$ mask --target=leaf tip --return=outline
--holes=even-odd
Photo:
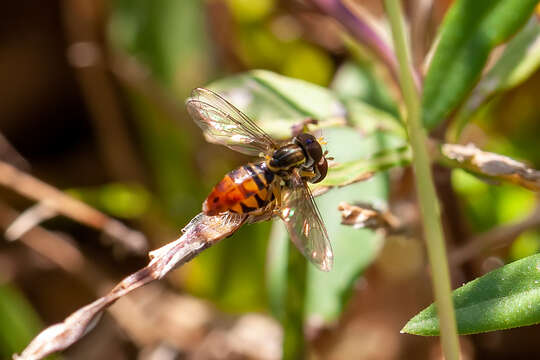
[[[412,332],[411,321],[410,319],[400,331],[400,334],[415,334],[413,330]]]
[[[422,336],[439,336],[439,326],[437,318],[430,317],[426,318],[424,310],[409,320],[405,325],[400,331],[401,334],[406,334]]]

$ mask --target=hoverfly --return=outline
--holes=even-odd
[[[293,242],[306,258],[322,270],[329,271],[333,263],[333,254],[326,229],[307,183],[316,183],[325,178],[328,168],[328,163],[319,141],[311,134],[301,133],[288,142],[279,144],[260,128],[254,121],[216,93],[204,88],[196,88],[186,102],[188,112],[210,142],[218,143],[238,152],[260,158],[258,162],[249,163],[229,172],[213,189],[203,204],[204,215],[212,216],[228,212],[247,216],[249,222],[267,220],[276,214],[283,220]]]

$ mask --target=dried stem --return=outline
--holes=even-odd
[[[194,218],[183,230],[182,236],[176,240],[150,253],[151,262],[145,267],[125,278],[112,289],[109,293],[70,315],[61,323],[55,324],[42,331],[23,351],[20,355],[14,355],[14,359],[23,360],[35,360],[40,359],[52,353],[65,349],[83,337],[97,322],[105,309],[109,307],[121,297],[142,286],[152,281],[160,279],[173,269],[187,262],[212,245],[235,232],[245,222],[245,217],[239,215],[229,214],[218,216],[207,216],[201,213]]]
[[[204,302],[185,295],[180,295],[167,289],[161,284],[154,283],[153,287],[144,292],[140,292],[135,296],[123,297],[121,306],[109,308],[110,314],[118,324],[138,346],[143,347],[162,342],[172,345],[185,350],[193,350],[200,346],[206,335],[206,329],[215,321],[219,314],[213,311],[212,307]],[[50,231],[40,226],[36,226],[20,237],[20,242],[67,273],[76,277],[98,297],[107,293],[114,285],[113,281],[79,251],[73,241],[66,235]],[[0,201],[0,228],[5,229],[21,216],[17,211]],[[148,307],[158,306],[157,310],[148,314]],[[175,316],[169,316],[174,309]]]
[[[39,202],[27,209],[14,220],[5,231],[5,238],[10,241],[14,241],[18,239],[33,228],[46,220],[57,216],[57,213],[53,210],[45,203]]]
[[[58,214],[62,214],[79,222],[102,231],[106,234],[114,239],[125,248],[136,253],[140,253],[145,251],[147,247],[146,239],[144,235],[137,231],[130,229],[120,222],[87,205],[86,204],[67,195],[61,191],[39,180],[7,163],[0,161],[0,184],[30,199],[36,200]]]
[[[500,226],[473,237],[463,246],[452,251],[449,256],[451,265],[458,266],[472,259],[487,250],[497,247],[501,247],[510,243],[526,230],[540,226],[540,206],[537,206],[536,208],[527,218],[520,222],[508,225]]]
[[[446,165],[462,168],[473,173],[489,179],[508,182],[521,186],[534,191],[540,191],[540,171],[533,169],[522,163],[505,156],[493,153],[482,151],[472,144],[465,145],[449,144],[444,144],[440,148],[441,161]]]
[[[21,242],[30,248],[35,252],[46,258],[61,269],[71,274],[82,274],[84,259],[78,249],[67,241],[59,236],[43,228],[36,226],[31,230],[24,234],[20,237]],[[9,206],[0,201],[0,228],[7,229],[20,218],[20,214]]]
[[[355,228],[366,228],[374,230],[382,230],[386,233],[395,232],[401,227],[401,223],[397,217],[396,217],[388,211],[380,211],[368,205],[352,205],[346,202],[343,202],[338,205],[338,210],[341,212],[342,218],[341,224],[352,226]]]
[[[107,71],[106,56],[101,43],[102,33],[102,25],[100,21],[100,2],[80,0],[63,0],[63,21],[68,43],[67,56],[69,63],[73,67],[96,132],[101,157],[108,172],[114,179],[146,182],[145,173],[137,159],[136,151],[130,138],[118,93]]]

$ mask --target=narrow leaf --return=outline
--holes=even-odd
[[[145,82],[145,86],[130,88],[128,93],[143,152],[150,166],[158,197],[171,218],[180,223],[188,220],[195,209],[200,207],[200,199],[204,195],[195,193],[199,187],[200,182],[191,163],[191,156],[195,151],[193,132],[180,130],[177,124],[165,115],[169,114],[161,99],[170,95],[166,90],[171,90],[180,95],[180,103],[193,87],[205,82],[208,71],[208,53],[204,23],[204,4],[197,0],[176,1],[172,0],[153,1],[139,0],[116,0],[111,2],[108,39],[114,52],[127,53],[133,56],[147,68],[149,82],[155,81],[165,88],[156,87],[161,90],[152,96],[147,96],[154,89]]]
[[[478,80],[485,64],[492,49],[505,41],[525,24],[534,10],[537,0],[505,0],[479,1],[457,0],[447,14],[442,26],[441,36],[425,80],[423,99],[423,104],[424,125],[428,128],[433,128],[442,122],[447,115],[459,105]]]
[[[497,93],[508,90],[520,84],[536,71],[540,64],[540,22],[536,16],[533,16],[528,23],[508,44],[501,57],[493,67],[482,79],[475,88],[465,104],[460,110],[456,118],[457,131],[460,132],[463,127],[480,106]]]
[[[39,331],[42,325],[38,315],[29,302],[18,289],[8,284],[0,284],[0,358],[8,359],[13,353],[21,351]]]
[[[504,266],[466,284],[453,292],[453,297],[459,334],[471,334],[512,328],[540,323],[540,253]],[[407,323],[401,332],[419,335],[430,336],[439,334],[439,324],[436,312],[436,308],[433,304],[414,317]]]
[[[408,165],[411,160],[411,156],[410,148],[406,147],[400,147],[378,152],[364,159],[360,159],[337,164],[330,169],[326,178],[319,183],[312,185],[312,191],[318,195],[325,192],[333,187],[341,187],[365,180],[369,179],[373,174],[388,169],[392,167]]]
[[[268,296],[270,309],[274,317],[282,321],[285,315],[285,303],[287,288],[287,277],[289,242],[287,231],[284,224],[279,219],[273,220],[267,252],[266,273],[266,285],[268,292]]]

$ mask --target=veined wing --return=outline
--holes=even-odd
[[[217,94],[207,89],[201,88],[197,88],[192,91],[191,97],[186,102],[186,106],[189,113],[195,122],[202,130],[206,138],[210,142],[217,143],[228,147],[234,150],[248,155],[257,156],[261,153],[266,153],[270,150],[278,147],[272,138],[261,129],[256,123],[227,101]]]
[[[331,270],[333,263],[333,253],[327,232],[311,193],[305,181],[304,182],[296,171],[292,175],[290,181],[290,187],[287,189],[283,199],[284,203],[280,213],[280,215],[286,226],[290,236],[293,242],[304,255],[308,259],[320,269],[324,271]]]

